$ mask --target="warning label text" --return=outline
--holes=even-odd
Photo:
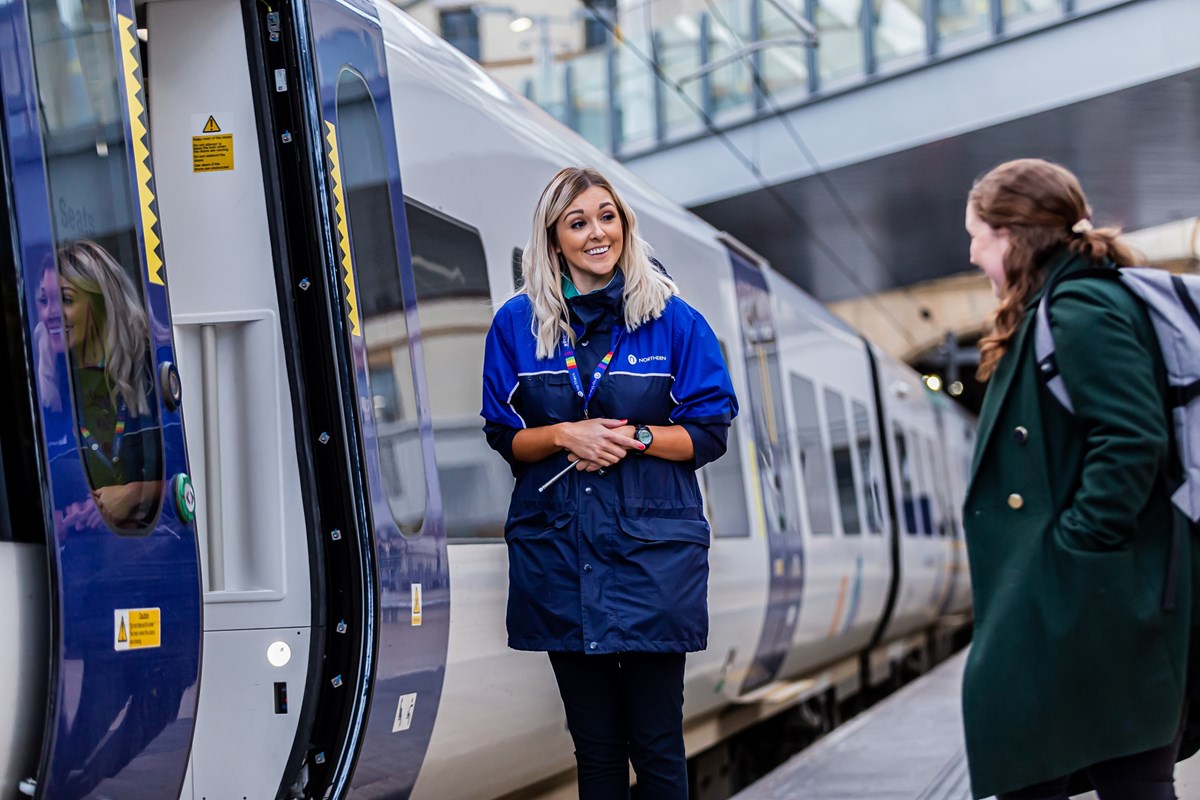
[[[234,170],[233,134],[197,135],[192,137],[193,161],[193,172],[197,173]]]
[[[161,647],[160,608],[147,608],[145,609],[115,609],[114,614],[114,650],[121,651]]]

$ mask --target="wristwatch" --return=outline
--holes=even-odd
[[[649,427],[645,425],[636,425],[634,432],[634,438],[643,445],[644,449],[648,449],[653,441],[653,434]]]

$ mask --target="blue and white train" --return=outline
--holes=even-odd
[[[974,422],[780,276],[754,252],[678,208],[382,0],[8,0],[0,4],[0,158],[8,224],[0,227],[0,309],[4,324],[0,420],[0,798],[482,798],[535,796],[569,780],[572,751],[546,657],[505,649],[506,550],[501,537],[512,475],[485,443],[478,414],[483,343],[493,310],[509,296],[539,189],[562,164],[592,163],[612,177],[639,214],[645,238],[719,336],[742,404],[725,457],[701,471],[711,529],[710,648],[688,658],[686,717],[690,753],[713,752],[735,730],[823,692],[842,697],[867,689],[949,624],[970,619],[970,598],[958,511],[972,450]],[[94,432],[79,378],[63,379],[74,317],[56,310],[65,280],[54,255],[83,240],[100,246],[121,266],[150,323],[143,334],[155,431],[137,451],[139,474],[159,490],[135,521],[119,525],[90,464]],[[119,456],[124,412],[104,451]]]

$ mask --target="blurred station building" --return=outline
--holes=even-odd
[[[1061,163],[1079,174],[1101,224],[1120,224],[1147,261],[1178,271],[1198,269],[1200,240],[1200,3],[1195,0],[533,0],[473,4],[454,0],[409,0],[398,5],[553,116],[617,157],[662,192],[764,255],[781,271],[869,337],[977,408],[973,348],[995,303],[987,284],[968,262],[963,220],[964,200],[975,177],[1010,157],[1038,156]]]

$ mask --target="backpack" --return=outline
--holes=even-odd
[[[1070,280],[1093,277],[1119,281],[1143,303],[1152,321],[1168,376],[1168,400],[1172,416],[1173,432],[1181,473],[1178,485],[1169,486],[1172,503],[1193,523],[1200,522],[1200,275],[1175,276],[1164,270],[1142,267],[1084,269],[1059,279]],[[1055,348],[1048,311],[1056,282],[1048,287],[1037,307],[1035,325],[1035,355],[1042,383],[1069,414],[1074,414],[1073,405],[1055,360]],[[1167,584],[1164,593],[1163,608],[1174,609],[1178,545],[1188,526],[1178,515],[1170,549]]]

